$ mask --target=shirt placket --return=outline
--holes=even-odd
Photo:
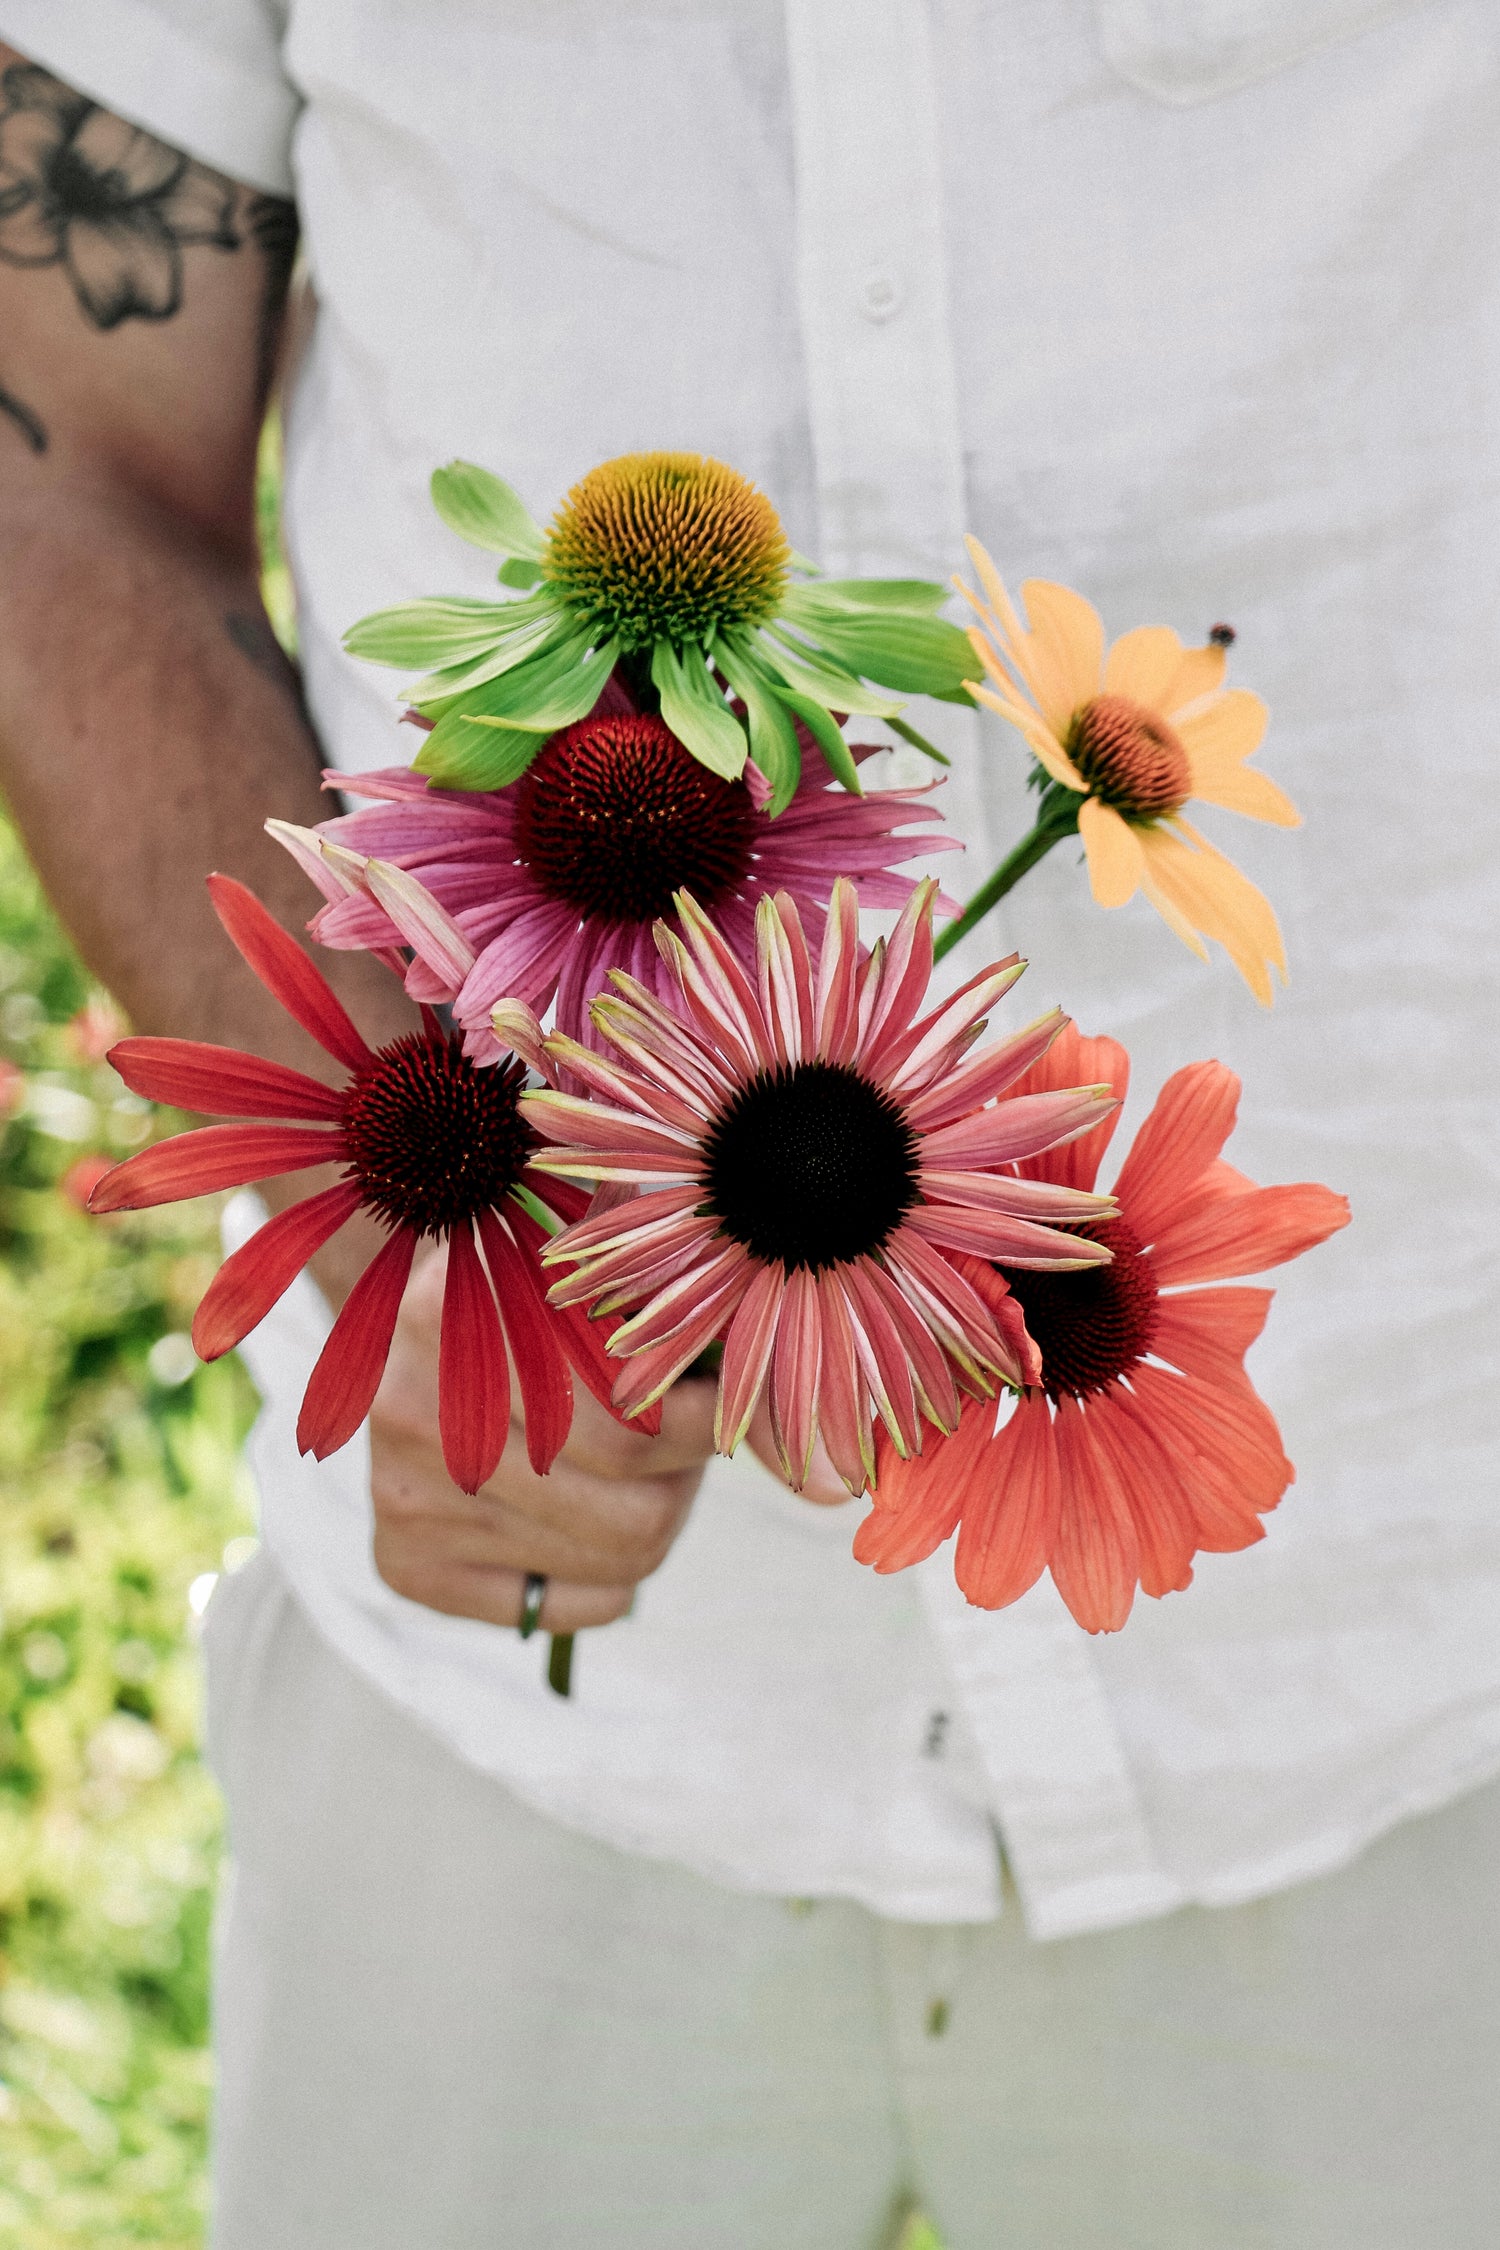
[[[836,574],[947,575],[961,559],[966,503],[952,329],[933,38],[927,0],[785,0],[795,144],[799,294],[824,567]],[[942,1551],[920,1573],[925,1608],[976,1739],[1008,1857],[1037,1935],[1170,1908],[1180,1895],[1158,1867],[1114,1720],[1079,1631],[1047,1587],[998,1617],[970,1609],[953,1583],[951,1554]],[[975,715],[944,706],[930,725],[956,760],[945,790],[944,816],[968,846],[968,888],[987,871],[990,847],[979,791]]]

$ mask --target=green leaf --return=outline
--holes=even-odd
[[[807,727],[814,737],[833,775],[851,795],[861,796],[863,792],[857,768],[830,711],[821,702],[783,688],[778,690],[780,699]]]
[[[813,698],[827,709],[888,719],[902,708],[901,702],[873,691],[834,657],[813,649],[773,626],[760,629],[760,646],[771,672],[797,693]]]
[[[492,472],[457,459],[433,472],[430,489],[434,506],[445,523],[468,542],[488,551],[540,561],[545,535],[512,488]]]
[[[885,579],[820,580],[816,585],[793,587],[781,605],[784,615],[793,615],[793,601],[811,614],[870,610],[891,611],[918,616],[935,614],[949,596],[951,589],[937,581]]]
[[[357,622],[343,636],[343,646],[351,655],[395,667],[426,666],[472,659],[508,629],[521,604],[488,602],[458,598],[426,598],[375,612]]]
[[[796,792],[801,772],[801,752],[792,718],[778,698],[772,680],[757,664],[752,646],[734,634],[717,636],[712,655],[735,693],[745,701],[750,725],[750,754],[772,787],[768,810],[773,818],[786,809]]]
[[[890,730],[937,764],[946,767],[952,766],[949,757],[900,716],[885,722]]]
[[[538,563],[529,559],[514,557],[502,564],[497,576],[502,584],[522,590],[533,588],[541,580],[541,569]]]
[[[726,780],[737,780],[742,773],[748,749],[746,732],[724,701],[709,674],[700,649],[690,647],[681,659],[668,643],[658,642],[652,649],[651,676],[660,698],[662,720],[700,762]]]
[[[904,692],[949,697],[962,693],[965,680],[974,678],[979,667],[972,646],[960,628],[936,617],[851,612],[842,616],[830,614],[820,619],[816,631],[819,642],[833,657],[863,677]]]

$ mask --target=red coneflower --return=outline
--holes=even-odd
[[[996,1609],[1020,1597],[1047,1567],[1076,1620],[1090,1631],[1118,1630],[1129,1614],[1137,1585],[1154,1597],[1188,1585],[1197,1551],[1237,1551],[1264,1536],[1261,1521],[1295,1477],[1274,1420],[1243,1370],[1244,1353],[1263,1329],[1273,1291],[1205,1286],[1288,1262],[1348,1223],[1347,1199],[1313,1183],[1261,1188],[1219,1158],[1236,1116],[1240,1080],[1220,1063],[1202,1062],[1173,1074],[1139,1132],[1114,1187],[1119,1214],[1085,1229],[1114,1253],[1110,1264],[1071,1274],[1024,1273],[1009,1262],[967,1270],[981,1293],[1003,1291],[1022,1308],[1042,1366],[999,1427],[992,1403],[966,1404],[958,1430],[913,1462],[883,1450],[873,1509],[856,1534],[855,1556],[886,1573],[921,1560],[957,1530],[956,1580],[974,1605]],[[1028,1089],[1048,1088],[1078,1073],[1108,1079],[1123,1101],[1129,1057],[1112,1039],[1082,1039],[1069,1027],[1027,1077]],[[1024,1177],[1091,1189],[1115,1123],[1115,1112],[1085,1137],[1021,1163]]]
[[[901,1452],[919,1448],[922,1419],[947,1430],[958,1422],[960,1385],[986,1391],[1034,1376],[1035,1354],[1002,1289],[983,1299],[954,1263],[966,1253],[1031,1270],[1105,1264],[1106,1246],[1058,1227],[1106,1218],[1111,1201],[1001,1168],[1095,1124],[1112,1102],[1099,1085],[996,1101],[1048,1047],[1066,1019],[1056,1010],[996,1048],[970,1055],[989,1009],[1024,969],[1012,955],[921,1016],[931,971],[933,883],[918,888],[888,941],[861,955],[855,886],[842,880],[834,886],[819,963],[814,961],[794,902],[784,893],[759,904],[755,965],[748,971],[693,898],[678,897],[682,937],[658,924],[658,939],[675,975],[673,1006],[619,971],[592,1017],[620,1061],[554,1036],[547,1054],[590,1089],[588,1100],[554,1090],[527,1094],[522,1108],[558,1146],[537,1150],[539,1169],[640,1188],[557,1237],[543,1257],[576,1266],[551,1297],[611,1313],[637,1306],[608,1347],[625,1360],[614,1398],[626,1414],[653,1402],[710,1341],[723,1338],[716,1442],[732,1452],[767,1386],[782,1469],[795,1488],[804,1481],[819,1430],[840,1477],[856,1492],[871,1476],[876,1413]]]
[[[390,1232],[342,1307],[311,1377],[298,1421],[298,1446],[322,1459],[349,1441],[364,1420],[380,1382],[417,1243],[425,1237],[446,1242],[448,1258],[440,1337],[440,1427],[445,1463],[458,1486],[473,1493],[493,1471],[504,1449],[511,1410],[506,1337],[517,1369],[531,1464],[545,1473],[566,1438],[573,1408],[569,1364],[606,1403],[613,1371],[602,1355],[602,1339],[581,1316],[548,1308],[538,1254],[548,1234],[583,1210],[583,1197],[533,1169],[536,1136],[518,1106],[526,1069],[518,1060],[478,1070],[429,1014],[422,1029],[372,1051],[315,965],[242,884],[217,874],[208,883],[220,921],[256,977],[350,1076],[339,1089],[249,1053],[173,1038],[126,1038],[109,1058],[134,1093],[222,1117],[279,1121],[208,1126],[151,1147],[112,1169],[88,1197],[94,1212],[134,1209],[250,1184],[327,1162],[344,1167],[338,1182],[272,1218],[223,1265],[197,1310],[192,1340],[203,1359],[219,1358],[259,1323],[315,1253],[361,1208],[374,1214]]]

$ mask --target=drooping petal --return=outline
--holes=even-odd
[[[252,892],[235,879],[216,873],[207,878],[211,899],[224,929],[254,974],[323,1048],[354,1073],[369,1067],[375,1057],[325,979],[297,942],[279,926]]]
[[[1060,1008],[1054,1008],[1023,1031],[960,1064],[925,1091],[910,1098],[905,1105],[909,1124],[918,1133],[932,1132],[996,1098],[1036,1066],[1069,1021]],[[1077,1083],[1102,1074],[1085,1068],[1063,1083]],[[1044,1090],[1038,1081],[1031,1090]]]
[[[1115,908],[1125,905],[1139,888],[1146,865],[1138,833],[1114,808],[1091,796],[1080,805],[1078,812],[1079,833],[1084,845],[1094,901],[1103,908]]]
[[[954,1574],[961,1589],[973,1605],[996,1610],[1018,1599],[1040,1576],[1055,1549],[1061,1504],[1061,1481],[1055,1435],[1044,1398],[1036,1391],[1023,1393],[1008,1421],[990,1438],[994,1409],[985,1403],[966,1408],[964,1421],[976,1423],[987,1441],[968,1467],[962,1495],[963,1515]]]
[[[927,1558],[952,1535],[970,1495],[969,1475],[975,1459],[987,1449],[994,1408],[986,1402],[968,1406],[953,1437],[929,1440],[921,1456],[901,1457],[883,1427],[876,1438],[876,1475],[870,1491],[872,1510],[855,1530],[853,1557],[884,1575],[907,1568]]]
[[[1193,1577],[1193,1558],[1198,1546],[1198,1525],[1185,1480],[1185,1471],[1155,1435],[1121,1414],[1117,1402],[1126,1394],[1118,1384],[1089,1396],[1082,1413],[1098,1448],[1108,1457],[1135,1527],[1139,1556],[1139,1577],[1142,1590],[1152,1599],[1185,1589]]]
[[[225,1261],[202,1299],[192,1326],[193,1344],[201,1359],[213,1361],[237,1345],[273,1307],[308,1262],[360,1205],[360,1190],[352,1183],[340,1182],[273,1217]]]
[[[1285,951],[1275,913],[1255,884],[1179,817],[1173,831],[1161,825],[1140,831],[1147,864],[1143,885],[1155,905],[1163,898],[1192,929],[1221,943],[1261,1005],[1272,1004],[1272,969],[1286,979]]]
[[[831,1268],[817,1275],[822,1343],[818,1393],[818,1427],[828,1454],[838,1475],[853,1495],[862,1491],[874,1473],[875,1454],[870,1411],[863,1398],[853,1327],[847,1302]]]
[[[877,1410],[899,1451],[907,1453],[918,1451],[922,1438],[910,1362],[903,1348],[901,1336],[879,1296],[869,1285],[864,1261],[858,1259],[831,1269],[848,1305],[858,1363]]]
[[[255,1056],[201,1042],[179,1039],[144,1036],[123,1038],[109,1051],[108,1060],[130,1090],[144,1097],[208,1115],[318,1120],[338,1124],[343,1117],[344,1095],[304,1073]]]
[[[439,1429],[445,1465],[456,1486],[472,1495],[493,1474],[505,1447],[510,1415],[509,1369],[495,1299],[481,1263],[470,1224],[463,1222],[450,1232],[439,1342]]]
[[[715,1421],[715,1446],[721,1454],[732,1454],[744,1437],[759,1401],[772,1355],[786,1282],[785,1270],[777,1263],[757,1267],[730,1323],[725,1338]]]
[[[1072,1271],[1109,1263],[1111,1252],[1101,1243],[1004,1214],[934,1201],[922,1203],[906,1214],[905,1229],[939,1247],[989,1259],[998,1264],[1044,1271]]]
[[[800,1490],[809,1471],[817,1431],[822,1349],[822,1328],[817,1284],[810,1270],[799,1268],[787,1276],[785,1293],[776,1333],[770,1377],[772,1424],[782,1470],[793,1490]]]
[[[299,1415],[296,1434],[299,1451],[323,1460],[349,1442],[367,1417],[386,1366],[395,1324],[410,1272],[417,1238],[408,1228],[395,1230],[356,1282],[339,1313],[310,1378]]]
[[[620,1420],[612,1395],[619,1364],[607,1355],[608,1342],[618,1323],[610,1318],[591,1320],[578,1307],[550,1304],[560,1345],[573,1370],[597,1401]],[[507,1213],[512,1232],[537,1271],[539,1287],[545,1292],[547,1279],[540,1263],[541,1251],[549,1239],[532,1214],[512,1201]],[[632,1426],[648,1435],[659,1434],[661,1409],[654,1405],[636,1416]],[[560,1183],[547,1183],[549,1190]]]
[[[486,1208],[477,1215],[479,1233],[515,1368],[523,1408],[528,1459],[537,1474],[547,1474],[568,1436],[573,1414],[572,1383],[556,1327],[557,1316],[545,1301],[544,1287],[536,1261],[523,1253],[499,1214]]]
[[[1255,752],[1264,737],[1269,715],[1263,700],[1249,691],[1234,688],[1196,711],[1186,712],[1172,721],[1196,776],[1199,767],[1237,765]]]
[[[144,1208],[234,1188],[345,1158],[346,1148],[342,1132],[280,1125],[224,1124],[194,1130],[153,1145],[113,1168],[99,1181],[89,1196],[89,1210],[100,1213]]]
[[[1192,763],[1192,797],[1268,823],[1294,829],[1302,824],[1300,812],[1283,791],[1263,773],[1243,766],[1219,767]]]
[[[372,858],[364,868],[363,879],[366,889],[435,979],[444,998],[455,999],[475,965],[476,952],[455,920],[411,872]]]
[[[1129,1615],[1139,1577],[1139,1544],[1130,1509],[1110,1455],[1104,1450],[1077,1400],[1065,1392],[1056,1403],[1054,1433],[1061,1488],[1057,1532],[1050,1558],[1053,1580],[1076,1621],[1089,1632],[1120,1630]]]

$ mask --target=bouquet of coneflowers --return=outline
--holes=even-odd
[[[1028,582],[1018,609],[977,543],[967,631],[942,614],[951,589],[928,581],[830,580],[789,548],[771,502],[731,468],[690,454],[612,460],[574,486],[545,530],[495,475],[458,462],[433,477],[434,503],[456,534],[501,556],[499,600],[426,599],[367,618],[347,636],[353,653],[423,675],[403,695],[425,738],[412,765],[328,781],[365,801],[313,830],[268,823],[322,892],[312,936],[383,959],[421,1009],[421,1029],[373,1052],[307,955],[238,883],[210,877],[216,908],[250,967],[347,1072],[338,1089],[256,1057],[168,1039],[125,1039],[112,1060],[135,1092],[228,1119],[131,1157],[94,1190],[94,1209],[129,1209],[327,1163],[333,1184],[272,1219],[223,1265],[194,1323],[205,1358],[233,1348],[355,1210],[374,1212],[387,1238],[338,1315],[303,1399],[298,1441],[320,1458],[350,1440],[373,1403],[417,1244],[447,1244],[440,1353],[441,1439],[454,1481],[476,1491],[506,1444],[513,1370],[531,1463],[545,1473],[568,1436],[575,1378],[624,1418],[648,1428],[665,1390],[689,1370],[717,1367],[717,1445],[732,1453],[764,1398],[783,1475],[800,1488],[819,1440],[850,1492],[869,1499],[853,1551],[882,1572],[921,1560],[955,1532],[957,1581],[974,1604],[1003,1607],[1048,1569],[1081,1626],[1117,1629],[1135,1596],[1185,1587],[1196,1552],[1247,1546],[1293,1476],[1273,1420],[1242,1367],[1271,1292],[1221,1284],[1295,1257],[1347,1221],[1344,1199],[1317,1185],[1260,1188],[1222,1160],[1240,1086],[1217,1062],[1190,1063],[1166,1083],[1112,1185],[1097,1184],[1129,1069],[1117,1042],[1079,1035],[1060,1009],[988,1035],[1025,963],[1001,959],[946,994],[930,990],[934,961],[1062,838],[1078,835],[1101,907],[1144,894],[1195,952],[1218,940],[1262,1002],[1285,961],[1268,902],[1183,816],[1191,797],[1290,825],[1291,804],[1249,761],[1266,724],[1259,699],[1225,685],[1227,628],[1192,648],[1163,626],[1129,631],[1108,650],[1092,606],[1060,585]],[[907,712],[911,696],[986,702],[1013,723],[1034,758],[1036,824],[962,909],[901,865],[941,847],[939,787],[863,790],[858,721],[873,720],[943,763]],[[860,910],[882,910],[889,934],[866,941]]]

